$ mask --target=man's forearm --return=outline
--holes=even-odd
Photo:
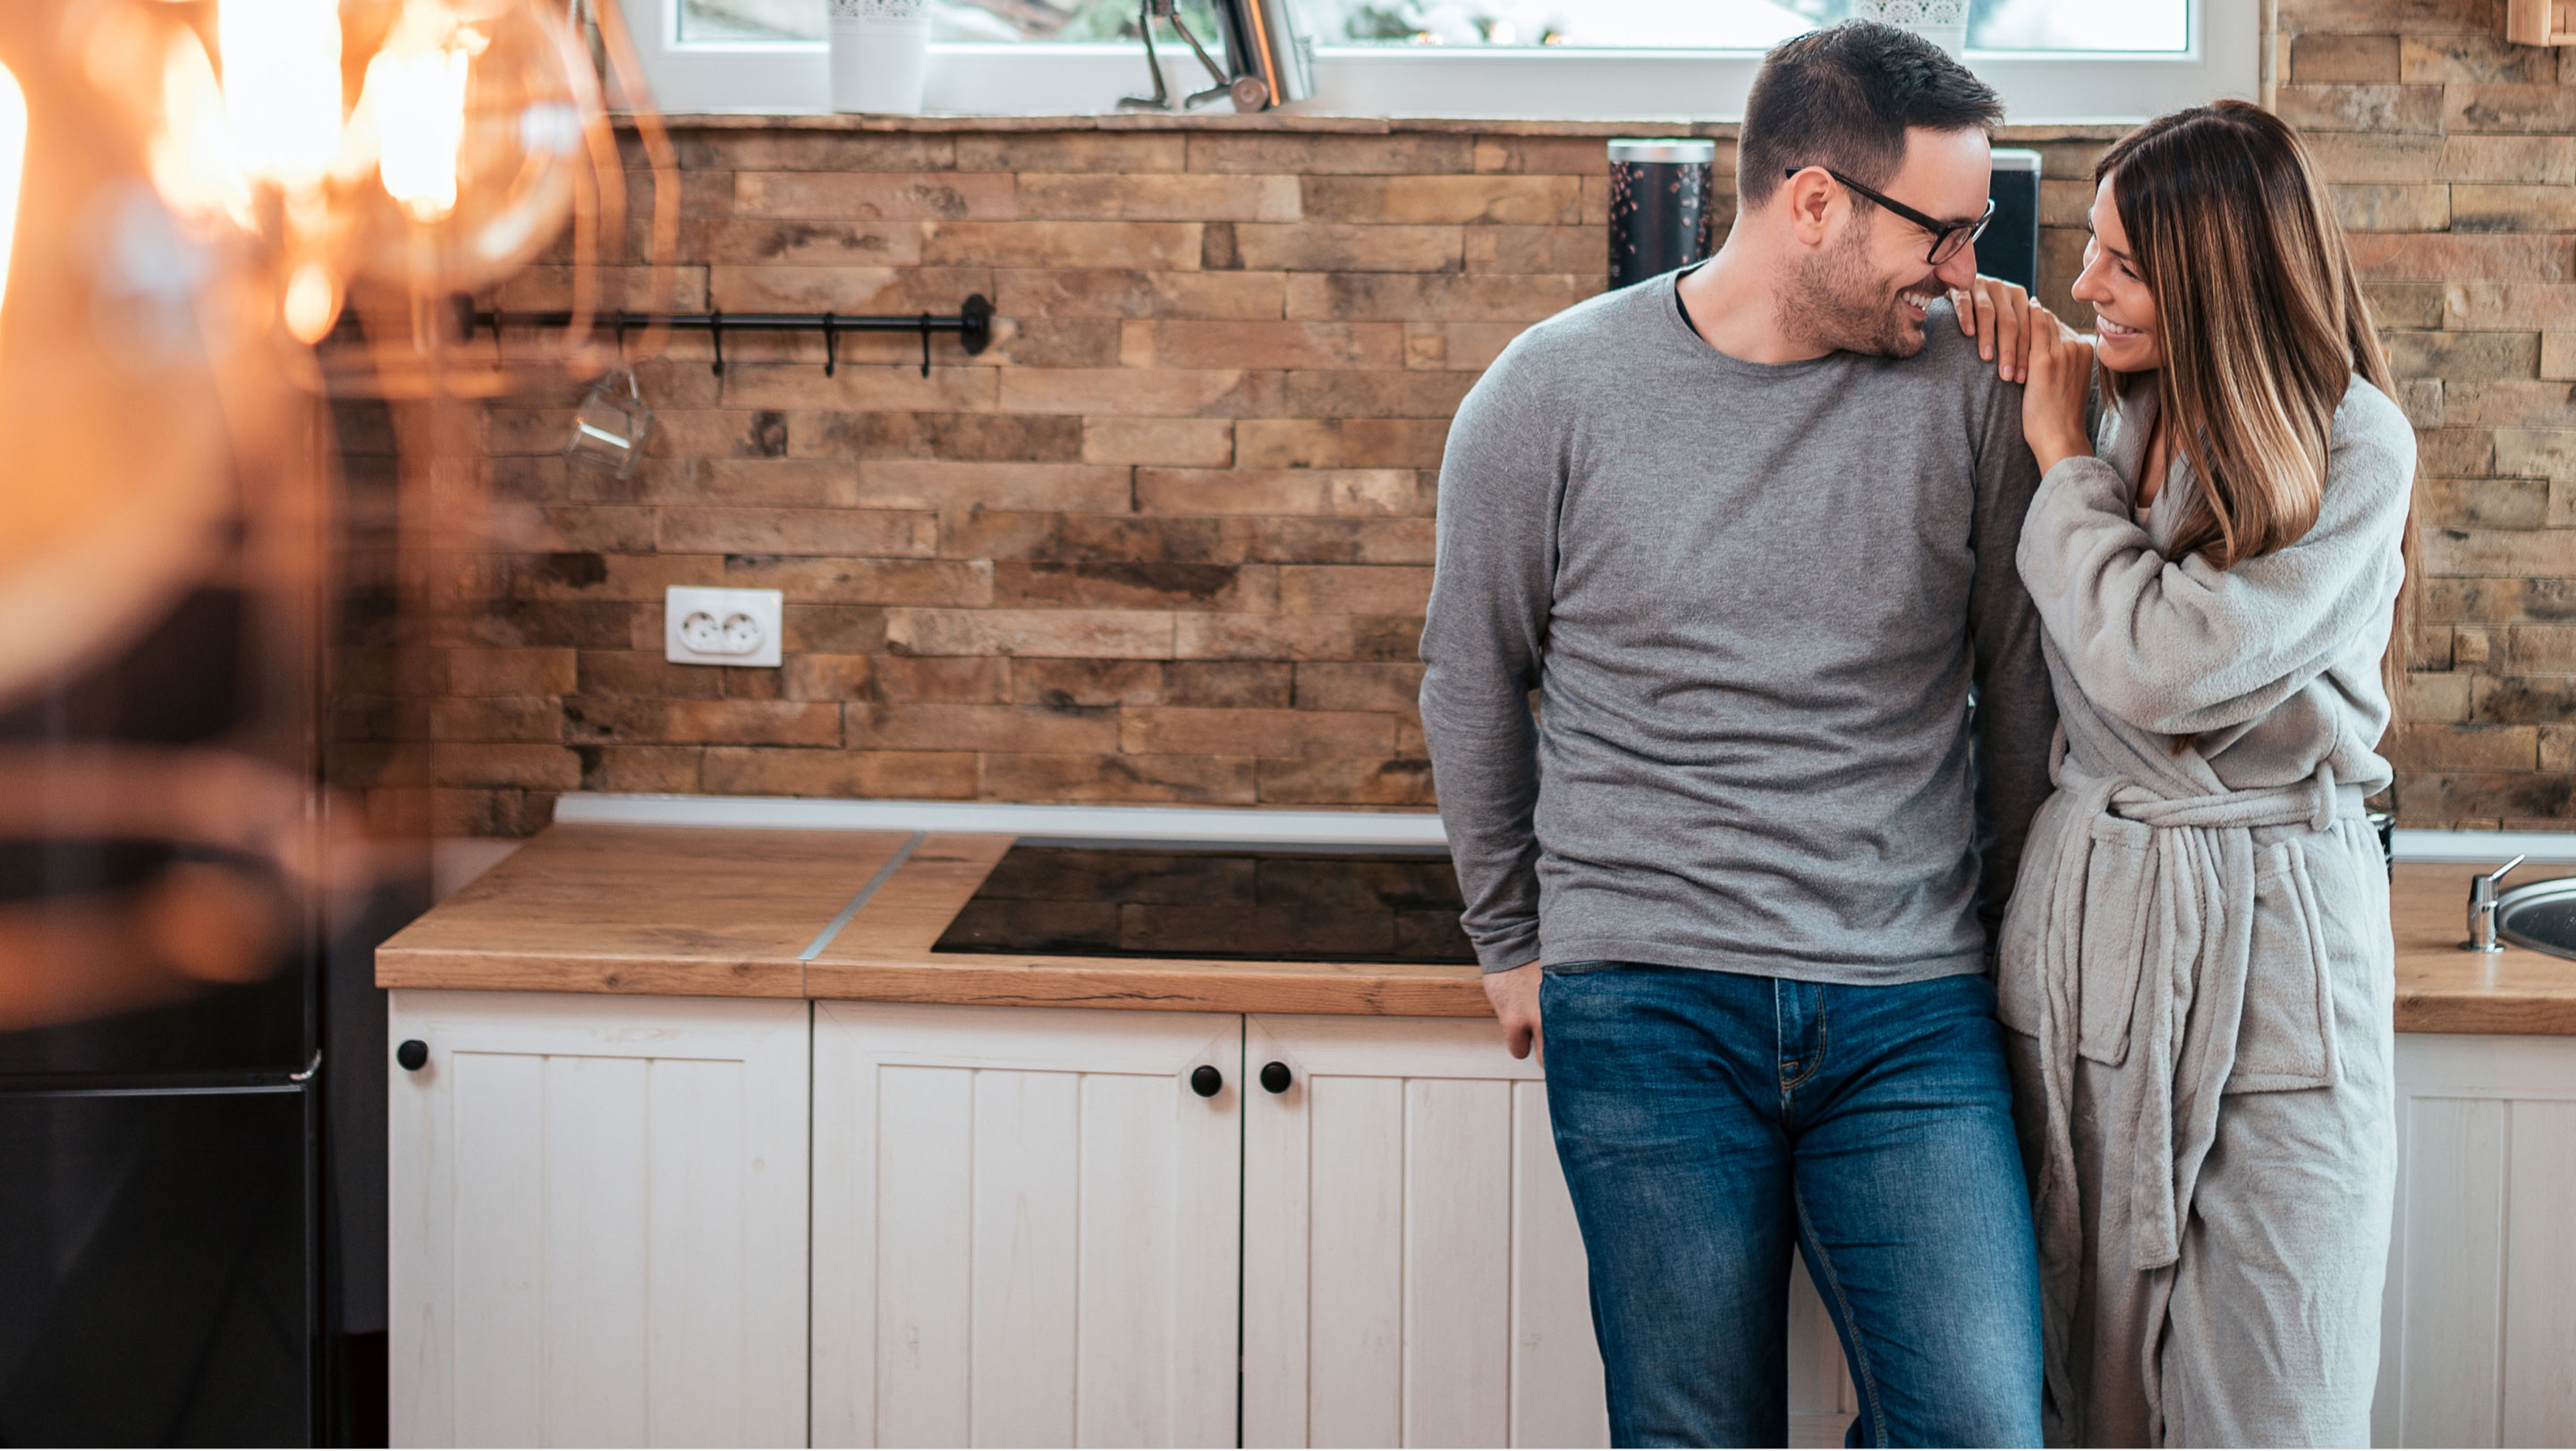
[[[1465,906],[1462,922],[1487,972],[1521,966],[1537,956],[1538,927],[1533,820],[1538,788],[1534,726],[1516,694],[1508,710],[1494,710],[1491,690],[1452,696],[1438,667],[1426,673],[1422,704],[1438,799]]]

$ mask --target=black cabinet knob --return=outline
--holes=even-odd
[[[1202,1065],[1193,1070],[1189,1080],[1191,1088],[1201,1097],[1212,1097],[1221,1091],[1224,1082],[1222,1073],[1214,1066]]]
[[[1291,1070],[1284,1062],[1272,1061],[1263,1066],[1259,1074],[1259,1082],[1264,1089],[1273,1094],[1284,1093],[1291,1085],[1293,1079]]]
[[[427,1063],[429,1058],[429,1048],[425,1042],[414,1039],[402,1042],[395,1050],[396,1062],[407,1071],[417,1071]]]

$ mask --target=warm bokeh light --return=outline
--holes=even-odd
[[[307,262],[295,270],[288,283],[282,302],[283,320],[291,335],[301,342],[309,344],[317,342],[330,331],[339,311],[339,287],[330,270],[318,262]]]
[[[175,214],[193,220],[228,216],[245,231],[256,226],[244,181],[227,148],[225,99],[210,60],[193,29],[174,26],[163,55],[160,95],[161,121],[147,146],[147,163],[156,189]]]
[[[232,159],[245,175],[292,190],[309,190],[322,184],[340,149],[342,114],[341,30],[337,0],[221,0],[217,15],[223,91]]]
[[[0,63],[0,304],[5,301],[21,183],[27,126],[27,112],[23,90],[9,67]]]
[[[385,190],[414,222],[430,224],[445,220],[454,210],[458,193],[458,153],[464,132],[466,95],[472,59],[467,41],[475,32],[461,29],[447,45],[407,43],[404,26],[368,66],[364,94],[377,128],[381,176]]]

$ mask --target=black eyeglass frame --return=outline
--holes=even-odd
[[[1960,246],[1972,245],[1988,227],[1996,210],[1996,201],[1990,196],[1983,212],[1973,223],[1945,222],[1895,200],[1828,167],[1817,167],[1844,187],[1884,208],[1893,214],[1933,234],[1931,246],[1927,250],[1926,265],[1938,265],[1954,255]],[[1787,167],[1783,179],[1793,178],[1806,167]],[[1961,234],[1962,240],[1954,246],[1950,238]]]

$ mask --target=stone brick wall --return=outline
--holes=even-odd
[[[2400,811],[2408,824],[2575,830],[2576,823],[2576,466],[2576,88],[2561,86],[2561,50],[2509,45],[2495,0],[2282,0],[2280,113],[2306,130],[2334,188],[2421,442],[2420,538],[2424,592],[2410,675],[2414,730],[2395,746]]]
[[[490,540],[432,550],[412,588],[441,607],[400,646],[381,620],[358,633],[341,694],[343,732],[381,743],[343,756],[343,780],[365,790],[428,785],[435,831],[509,836],[539,828],[563,790],[1306,806],[1432,806],[1414,692],[1444,420],[1514,332],[1602,287],[1606,195],[1601,125],[1259,120],[881,123],[804,119],[686,125],[682,304],[735,310],[946,311],[977,291],[1000,309],[995,346],[972,360],[943,338],[923,379],[915,339],[845,340],[830,379],[816,338],[729,336],[721,378],[694,337],[640,371],[659,420],[649,461],[627,482],[562,465],[568,398],[512,400],[412,426],[466,442],[448,500],[489,498]],[[2568,788],[2576,669],[2576,392],[2576,93],[2557,87],[2557,53],[2507,46],[2495,0],[2281,0],[2282,109],[2315,136],[2424,432],[2427,596],[2400,804],[2410,824],[2576,825]],[[660,597],[669,583],[781,587],[788,597],[784,669],[709,669],[662,662]],[[2090,164],[2111,130],[2012,132],[2047,158],[2043,292],[2061,307],[2080,252]],[[541,274],[515,300],[545,301]]]

